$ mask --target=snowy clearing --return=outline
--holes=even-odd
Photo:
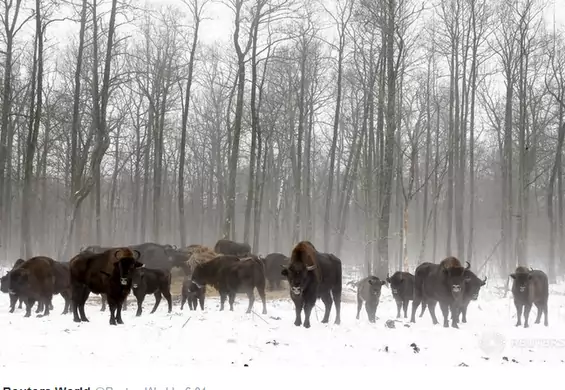
[[[245,314],[247,303],[246,295],[238,295],[234,312],[218,310],[219,298],[207,298],[204,311],[190,312],[187,306],[181,313],[178,298],[174,300],[173,313],[168,315],[164,299],[155,314],[149,314],[154,301],[149,295],[144,303],[144,314],[135,318],[136,303],[131,295],[129,309],[123,313],[124,326],[109,326],[109,311],[101,312],[98,297],[89,299],[86,315],[91,322],[77,324],[72,321],[72,314],[62,316],[63,302],[59,295],[54,298],[55,311],[47,318],[24,318],[24,309],[18,309],[10,315],[7,294],[0,295],[0,325],[3,330],[0,367],[15,367],[25,365],[40,365],[44,367],[93,365],[97,367],[112,367],[117,359],[122,364],[140,367],[182,367],[188,365],[207,365],[233,367],[251,366],[374,367],[377,362],[382,365],[443,366],[478,366],[508,364],[564,364],[565,357],[565,286],[550,286],[549,327],[534,323],[537,312],[534,306],[530,317],[531,327],[527,329],[515,327],[515,309],[510,295],[503,299],[500,287],[504,284],[489,282],[477,301],[471,303],[468,313],[468,324],[460,323],[460,329],[444,328],[440,325],[433,326],[428,312],[414,324],[409,324],[409,319],[398,321],[394,329],[386,328],[385,321],[396,317],[396,307],[388,287],[383,287],[376,324],[369,324],[364,307],[357,321],[354,290],[344,285],[341,326],[333,325],[335,310],[333,306],[329,324],[320,324],[324,305],[319,301],[312,315],[312,328],[294,327],[294,308],[290,299],[267,301],[268,315]],[[254,306],[255,313],[260,313],[260,300]],[[441,310],[435,310],[441,323]]]

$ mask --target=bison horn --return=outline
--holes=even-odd
[[[131,251],[135,254],[135,260],[138,260],[139,259],[141,255],[139,251],[135,250]]]
[[[530,268],[530,272],[534,271],[532,267],[528,267]]]
[[[469,262],[467,260],[466,262],[466,266],[467,264],[466,269],[470,269],[471,266]]]
[[[308,271],[311,271],[316,269],[318,267],[315,265],[311,265],[306,267]]]
[[[487,280],[487,276],[485,276],[483,280],[483,281],[485,284]]]
[[[122,249],[121,249],[119,249],[115,251],[114,255],[117,260],[120,260],[123,256],[124,258],[123,251]]]

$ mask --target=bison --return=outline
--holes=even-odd
[[[467,318],[466,316],[469,303],[473,300],[477,300],[481,287],[486,284],[487,276],[482,280],[475,274],[472,271],[468,270],[466,272],[468,277],[463,298],[463,303],[461,308],[462,320],[463,324],[467,322]],[[420,317],[422,317],[425,311],[426,307],[426,303],[422,301],[422,307]]]
[[[235,299],[236,293],[246,293],[249,299],[249,303],[247,313],[251,313],[252,308],[255,300],[254,293],[256,287],[262,301],[263,307],[262,313],[267,315],[265,291],[265,275],[263,262],[254,256],[242,259],[236,256],[228,255],[221,255],[209,261],[196,266],[192,274],[192,284],[189,288],[190,292],[195,293],[206,285],[211,285],[218,290],[221,299],[220,310],[223,310],[226,299],[229,298],[230,311],[233,311],[233,306]]]
[[[411,322],[415,322],[415,314],[418,307],[422,301],[426,302],[434,325],[438,323],[435,313],[435,306],[439,302],[444,318],[444,327],[449,327],[448,317],[450,309],[452,313],[452,328],[458,328],[458,323],[459,313],[463,304],[463,297],[465,293],[465,283],[469,278],[467,272],[470,267],[468,262],[466,268],[462,266],[459,260],[454,257],[448,257],[439,264],[435,264],[427,262],[421,264],[416,268],[414,282],[414,297],[412,305],[412,309]]]
[[[292,252],[289,264],[282,267],[281,274],[287,278],[290,289],[290,295],[295,305],[296,318],[294,324],[298,326],[302,325],[301,314],[303,308],[305,313],[304,328],[310,328],[310,314],[315,305],[317,299],[321,298],[325,306],[325,311],[322,323],[328,323],[333,298],[336,310],[335,324],[340,324],[340,316],[342,285],[342,267],[341,260],[332,254],[318,252],[310,241],[302,241],[295,246]]]
[[[529,327],[528,320],[532,305],[533,304],[537,307],[537,313],[536,324],[540,323],[542,312],[544,315],[544,325],[548,327],[548,299],[549,291],[547,274],[540,270],[527,269],[524,267],[520,266],[509,276],[513,279],[512,292],[517,313],[517,321],[516,326],[521,326],[522,311],[524,314],[524,328]]]
[[[408,272],[397,271],[391,276],[387,275],[386,282],[390,284],[392,294],[397,306],[397,318],[400,318],[402,309],[404,313],[404,318],[407,318],[407,310],[409,301],[413,300],[414,292],[414,275]],[[425,303],[422,302],[424,308]]]
[[[134,271],[132,282],[133,293],[137,300],[138,307],[136,316],[141,316],[142,312],[142,306],[145,296],[149,294],[154,294],[155,299],[155,303],[151,313],[152,314],[157,310],[163,295],[168,302],[168,312],[171,313],[172,309],[172,301],[170,289],[171,287],[171,273],[166,270],[143,268],[139,268]]]
[[[287,265],[289,261],[289,258],[283,254],[279,253],[271,253],[266,256],[263,260],[265,265],[265,272],[266,278],[269,283],[269,288],[272,290],[279,290],[281,287],[281,283],[284,279],[280,271],[282,266]]]
[[[89,322],[83,309],[90,293],[101,294],[106,294],[110,311],[110,325],[123,324],[121,316],[122,305],[131,289],[133,271],[145,265],[138,261],[139,252],[126,248],[113,248],[101,253],[83,252],[74,257],[70,262],[70,270],[72,294],[73,316],[74,322]]]
[[[219,254],[236,256],[243,257],[251,255],[251,248],[249,244],[245,243],[240,243],[225,239],[221,239],[217,241],[214,247],[214,252]]]
[[[189,310],[196,310],[198,302],[200,305],[201,310],[204,310],[205,292],[206,288],[205,286],[197,287],[188,276],[183,281],[181,293],[182,298],[181,305],[181,310],[183,310],[184,304],[188,302]]]
[[[42,303],[44,308],[44,313],[37,316],[40,317],[49,315],[52,307],[52,298],[55,293],[55,261],[48,257],[38,256],[31,258],[24,262],[18,267],[10,272],[9,277],[9,292],[19,297],[24,299],[26,306],[26,312],[25,317],[30,317],[32,308],[36,301]]]
[[[363,302],[365,302],[365,307],[369,320],[369,322],[374,323],[376,319],[376,313],[380,298],[382,285],[383,285],[387,282],[381,281],[378,277],[372,276],[368,276],[357,283],[357,314],[356,318],[358,321]]]
[[[9,275],[11,271],[12,271],[17,268],[22,264],[24,263],[24,260],[20,258],[20,259],[16,260],[12,268],[7,274],[1,277],[0,279],[0,291],[4,293],[9,293],[9,298],[10,298],[10,311],[8,312],[13,313],[15,311],[15,307],[19,299],[18,309],[21,309],[24,301],[22,298],[19,298],[15,293],[9,293]]]

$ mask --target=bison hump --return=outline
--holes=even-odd
[[[456,258],[452,256],[450,256],[441,261],[440,266],[443,268],[457,268],[462,267],[462,265],[460,261]]]

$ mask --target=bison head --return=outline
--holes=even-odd
[[[0,291],[3,293],[8,293],[9,291],[9,274],[6,274],[0,278]]]
[[[11,271],[8,275],[8,292],[11,294],[15,294],[22,291],[26,289],[30,279],[31,273],[28,269],[22,268],[18,268]]]
[[[529,291],[529,282],[532,278],[531,272],[516,272],[509,275],[514,280],[512,290],[514,294],[527,295]]]
[[[125,287],[132,279],[134,271],[138,268],[144,267],[144,264],[138,261],[140,254],[137,250],[119,249],[115,251],[114,255],[117,261],[114,264],[114,273],[118,273],[120,280],[120,284]]]
[[[481,287],[485,285],[487,279],[486,277],[482,280],[472,272],[468,272],[467,277],[465,289],[466,289],[466,293],[470,296],[472,300],[477,300],[478,298]]]
[[[401,272],[395,272],[392,277],[387,276],[387,281],[390,285],[390,286],[393,296],[396,296],[402,288],[405,280]]]
[[[454,267],[443,268],[443,273],[445,274],[447,287],[456,301],[461,300],[464,294],[465,285],[469,278],[467,271],[469,267],[466,268],[454,266]]]
[[[314,273],[316,269],[316,265],[308,266],[302,262],[296,261],[298,262],[291,262],[288,266],[282,265],[281,275],[287,278],[290,287],[291,295],[296,297],[301,296],[304,289],[306,289],[312,279],[316,277]]]
[[[381,290],[382,286],[387,282],[385,281],[381,281],[379,278],[375,277],[371,277],[368,281],[369,286],[370,294],[375,296],[380,297],[381,293]]]

